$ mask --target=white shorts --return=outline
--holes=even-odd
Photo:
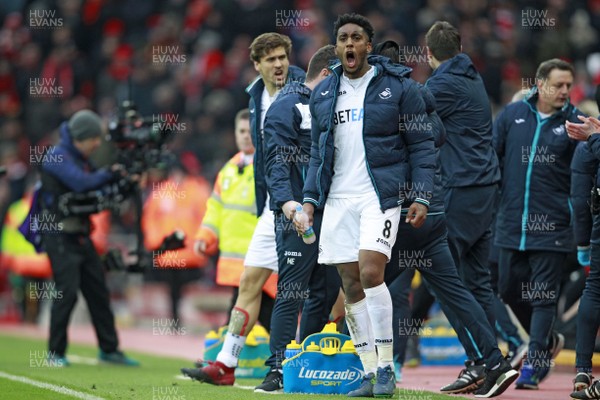
[[[278,271],[278,260],[276,248],[276,244],[274,218],[274,214],[266,207],[259,219],[255,229],[244,260],[244,266],[248,267],[260,267],[269,269],[277,273]]]
[[[376,251],[386,255],[389,263],[393,246],[396,240],[401,211],[401,207],[389,209],[381,213],[379,201],[375,193],[360,197],[346,198],[328,198],[325,205],[319,243],[319,253],[318,262],[322,264],[336,264],[354,262],[358,261],[359,250],[367,250]]]

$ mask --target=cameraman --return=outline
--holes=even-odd
[[[89,110],[81,110],[60,126],[60,143],[48,152],[41,165],[41,183],[40,200],[42,212],[40,216],[43,243],[51,263],[57,297],[52,303],[49,344],[49,359],[55,366],[65,366],[70,365],[65,356],[67,344],[67,329],[71,313],[77,300],[79,288],[87,302],[100,348],[99,357],[100,361],[123,365],[136,366],[140,363],[125,356],[118,348],[118,341],[113,314],[110,308],[109,294],[105,281],[103,266],[90,238],[91,227],[89,215],[73,215],[65,216],[58,208],[58,197],[68,193],[83,193],[99,189],[119,177],[118,168],[95,170],[88,159],[100,146],[103,129],[101,117]]]

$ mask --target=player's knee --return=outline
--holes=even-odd
[[[369,288],[373,287],[378,286],[383,283],[384,274],[383,269],[378,266],[374,264],[367,264],[361,268],[360,275],[360,279],[363,288]]]

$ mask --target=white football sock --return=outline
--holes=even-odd
[[[366,299],[360,301],[352,304],[345,303],[346,315],[346,323],[349,329],[350,335],[356,351],[360,358],[364,368],[365,374],[372,373],[376,374],[377,366],[377,354],[375,348],[371,326],[371,321],[368,313]]]
[[[245,336],[236,335],[229,332],[227,332],[224,341],[222,349],[217,356],[217,361],[221,362],[227,366],[233,368],[237,367],[238,361],[240,354],[244,347],[246,338]]]
[[[369,316],[371,321],[374,340],[377,349],[378,359],[378,367],[384,368],[389,365],[393,367],[393,329],[392,322],[393,318],[392,299],[386,284],[382,283],[381,285],[372,288],[364,289]]]

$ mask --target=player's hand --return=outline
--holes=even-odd
[[[303,212],[308,216],[309,226],[313,226],[314,210],[314,205],[311,203],[306,203],[304,204],[303,205]],[[296,231],[300,234],[304,234],[306,227],[304,226],[294,218],[293,221],[296,228]]]
[[[200,256],[205,256],[205,254],[207,247],[206,242],[203,240],[196,240],[193,247],[194,253]]]
[[[587,141],[592,134],[600,132],[600,122],[597,118],[591,117],[578,116],[578,119],[582,121],[582,123],[574,123],[567,120],[565,126],[569,137],[576,140],[583,141]]]
[[[288,220],[293,220],[296,212],[296,208],[297,206],[301,206],[301,204],[295,201],[291,200],[283,204],[282,209],[283,212],[285,216]]]
[[[417,202],[413,202],[410,207],[405,221],[406,223],[410,223],[414,228],[420,228],[424,223],[426,219],[428,210],[426,206],[422,204]]]

